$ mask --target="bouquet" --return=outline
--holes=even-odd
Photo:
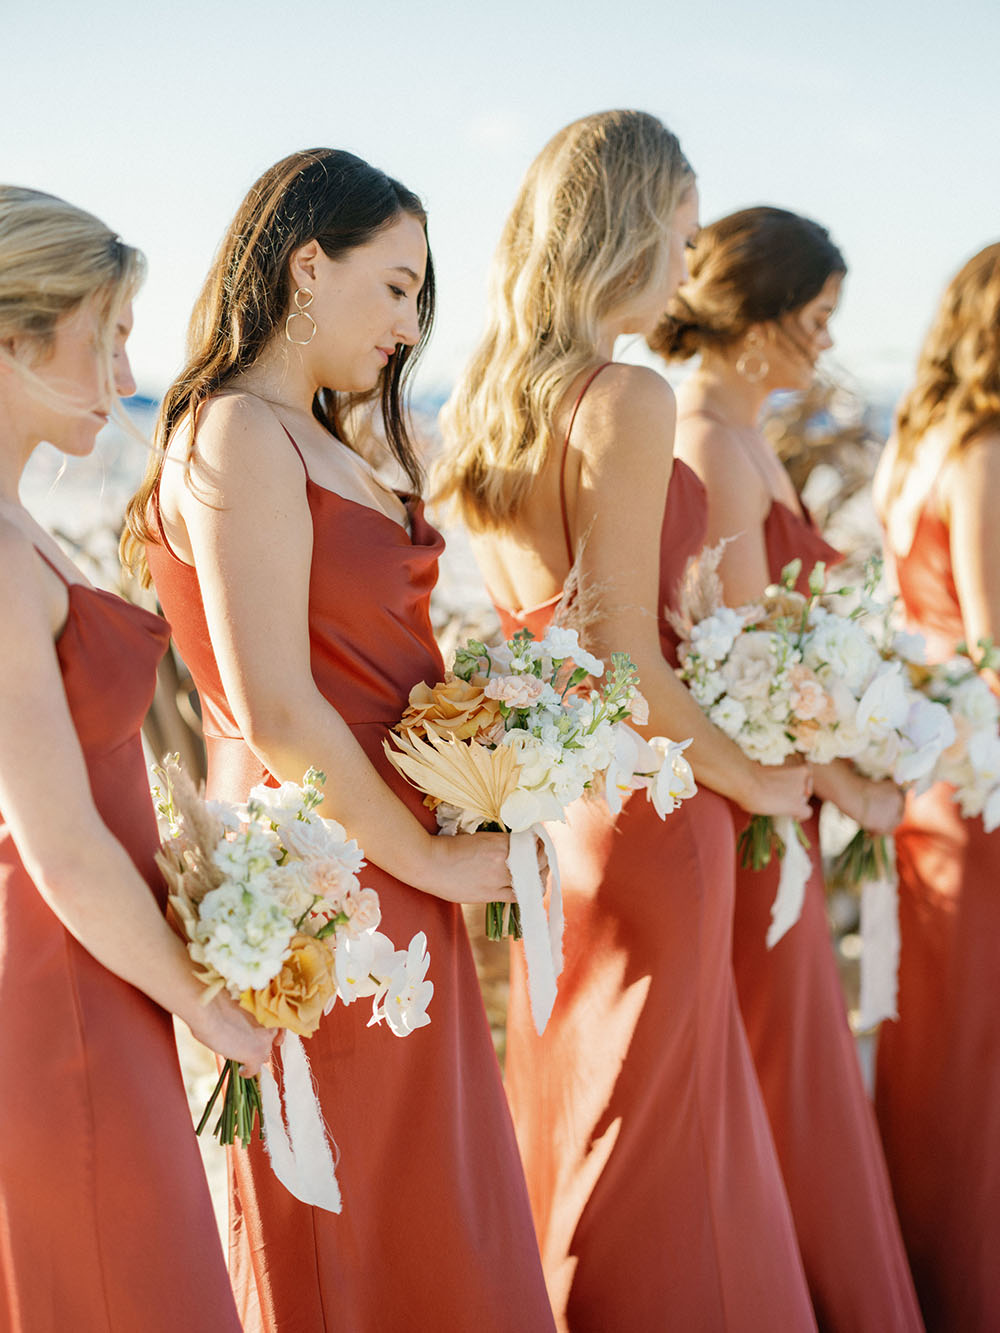
[[[908,667],[913,685],[934,702],[947,708],[955,730],[954,741],[941,755],[931,775],[931,781],[944,782],[954,787],[953,797],[963,818],[982,817],[985,832],[993,832],[1000,823],[1000,704],[980,672],[1000,668],[1000,654],[989,639],[979,641],[979,657],[975,660],[964,645],[960,645],[951,659],[939,665],[925,666],[920,661],[910,661]]]
[[[605,676],[604,663],[583,649],[575,630],[552,626],[540,641],[525,630],[495,647],[473,639],[458,649],[451,673],[432,687],[420,682],[410,693],[409,707],[384,748],[392,764],[424,794],[444,833],[490,829],[511,833],[510,867],[517,902],[488,904],[485,927],[489,938],[524,937],[533,1015],[542,1032],[555,997],[555,981],[561,966],[562,917],[557,863],[542,821],[562,821],[567,807],[586,792],[602,792],[616,813],[626,795],[643,788],[662,818],[695,790],[690,768],[682,753],[686,746],[659,737],[648,743],[624,724],[630,719],[644,726],[649,710],[638,691],[637,671],[627,654],[612,653],[610,670],[602,685],[595,684]],[[544,844],[551,872],[550,913],[546,923],[536,853],[536,837]]]
[[[757,603],[735,609],[724,606],[717,569],[723,546],[708,551],[686,577],[678,612],[669,617],[681,636],[679,674],[710,719],[735,741],[752,760],[777,765],[796,753],[819,765],[848,757],[873,777],[884,767],[899,781],[913,781],[930,769],[947,740],[947,716],[905,683],[902,664],[869,629],[864,617],[885,612],[873,597],[879,571],[868,569],[858,603],[848,612],[843,605],[851,589],[826,590],[826,568],[820,561],[809,575],[807,596],[796,591],[802,561],[792,561]],[[799,918],[810,869],[804,834],[795,820],[754,815],[739,842],[742,863],[759,870],[776,852],[783,864],[766,944],[771,948]]]
[[[384,1022],[396,1036],[404,1036],[429,1022],[426,1011],[434,985],[425,979],[429,962],[424,934],[415,935],[404,952],[378,931],[380,908],[377,892],[359,884],[364,855],[339,824],[316,814],[325,775],[311,768],[301,783],[254,787],[244,807],[202,799],[174,756],[169,756],[154,772],[154,797],[164,839],[156,858],[170,889],[169,901],[185,934],[198,978],[205,984],[205,1002],[223,988],[264,1027],[282,1029],[288,1136],[272,1075],[265,1069],[259,1079],[241,1077],[237,1060],[227,1060],[196,1131],[201,1134],[221,1093],[224,1103],[213,1133],[224,1143],[249,1143],[259,1117],[275,1172],[296,1196],[339,1212],[341,1200],[300,1037],[310,1037],[338,998],[345,1004],[372,997],[371,1025]],[[296,1137],[324,1160],[296,1158]]]

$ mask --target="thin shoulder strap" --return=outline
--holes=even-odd
[[[596,377],[612,362],[608,361],[598,366],[587,378],[577,397],[572,410],[563,444],[560,465],[559,485],[561,518],[568,560],[571,567],[574,561],[574,554],[566,501],[565,466],[572,432],[576,417],[584,396]]]
[[[33,543],[33,547],[36,553],[64,584],[68,588],[72,585],[71,581],[39,547]]]
[[[279,423],[299,458],[308,481],[309,476],[308,469],[300,449],[291,433],[283,423]]]

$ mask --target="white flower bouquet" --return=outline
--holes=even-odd
[[[600,681],[605,675],[604,663],[584,650],[574,629],[553,627],[537,642],[527,629],[495,647],[473,639],[459,649],[447,678],[432,687],[420,682],[410,694],[409,708],[384,748],[393,765],[424,794],[444,833],[492,829],[511,833],[511,867],[516,903],[489,903],[485,922],[489,939],[524,935],[536,1025],[542,1031],[555,996],[555,979],[561,966],[562,915],[555,852],[541,824],[564,819],[566,807],[587,792],[602,792],[616,813],[627,795],[642,788],[662,818],[695,791],[691,770],[681,752],[687,746],[658,737],[647,743],[625,723],[646,724],[649,711],[639,692],[636,669],[626,654],[612,654],[610,671],[602,684],[584,688],[585,680]],[[536,837],[545,845],[551,873],[552,892],[547,933],[536,854]]]
[[[325,775],[311,768],[301,783],[254,787],[243,807],[201,798],[175,756],[168,756],[154,772],[154,797],[163,840],[156,858],[170,889],[169,902],[183,930],[207,1001],[223,987],[263,1026],[284,1030],[283,1057],[287,1085],[292,1067],[299,1087],[308,1083],[308,1066],[297,1038],[311,1036],[338,999],[345,1005],[369,996],[373,1001],[370,1025],[384,1022],[396,1036],[405,1036],[430,1021],[425,1011],[433,993],[425,935],[418,933],[403,952],[377,930],[381,914],[377,892],[360,886],[363,852],[339,824],[316,814]],[[224,1143],[249,1143],[259,1116],[276,1173],[297,1197],[306,1177],[315,1170],[315,1181],[304,1188],[339,1203],[332,1162],[296,1162],[292,1118],[303,1124],[301,1099],[294,1112],[285,1087],[290,1135],[286,1138],[276,1087],[268,1069],[258,1078],[243,1078],[236,1061],[227,1060],[196,1131],[201,1134],[221,1093],[224,1104],[213,1133]],[[325,1190],[319,1183],[324,1165],[330,1174]],[[300,1177],[295,1188],[285,1176]]]

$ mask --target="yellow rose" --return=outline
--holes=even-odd
[[[335,946],[331,939],[318,939],[299,933],[292,940],[291,951],[280,972],[266,987],[241,993],[240,1004],[263,1026],[269,1028],[286,1028],[302,1037],[309,1037],[316,1031],[326,1005],[337,989],[334,964]]]
[[[488,678],[475,675],[469,683],[449,673],[445,680],[431,687],[421,681],[411,690],[409,704],[398,729],[411,731],[422,736],[431,731],[440,736],[461,739],[475,738],[502,720],[499,701],[486,696],[483,690]]]

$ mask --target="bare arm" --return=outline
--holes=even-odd
[[[200,1039],[225,1057],[239,1059],[251,1073],[266,1057],[273,1038],[224,994],[204,1006],[204,986],[195,979],[185,947],[166,922],[154,898],[126,852],[103,823],[93,803],[86,767],[69,711],[52,637],[53,610],[63,595],[23,537],[0,524],[0,624],[17,627],[0,642],[0,806],[22,860],[40,895],[65,927],[102,965],[183,1019]]]
[[[584,577],[602,590],[603,616],[594,630],[595,649],[606,656],[614,649],[628,649],[638,666],[643,692],[650,704],[650,730],[677,738],[693,737],[688,755],[699,783],[733,798],[744,808],[761,813],[806,817],[805,768],[767,768],[751,763],[728,737],[709,721],[661,654],[658,626],[660,532],[671,471],[675,405],[670,387],[654,372],[628,366],[614,366],[597,381],[581,407],[577,435],[583,455],[576,531],[590,531],[582,556]]]
[[[727,542],[719,569],[728,606],[739,606],[755,600],[771,582],[763,527],[772,501],[762,478],[728,428],[711,420],[687,418],[678,427],[677,453],[696,473],[706,487],[708,510],[707,544],[713,546],[725,538]]]
[[[989,638],[1000,645],[1000,523],[996,520],[1000,510],[1000,435],[984,436],[964,448],[947,470],[945,488],[945,501],[949,526],[952,569],[960,604],[966,641],[974,653],[980,639]],[[994,675],[991,682],[996,689],[999,683]]]
[[[270,409],[253,399],[220,398],[207,406],[199,423],[198,450],[201,459],[194,488],[174,485],[173,493],[193,553],[213,647],[226,693],[244,738],[268,769],[283,780],[299,781],[310,764],[327,773],[324,812],[340,821],[361,844],[368,859],[410,884],[451,901],[485,901],[510,897],[506,836],[485,834],[447,839],[432,837],[377,773],[344,720],[318,690],[311,671],[308,610],[312,549],[312,526],[301,463]]]

